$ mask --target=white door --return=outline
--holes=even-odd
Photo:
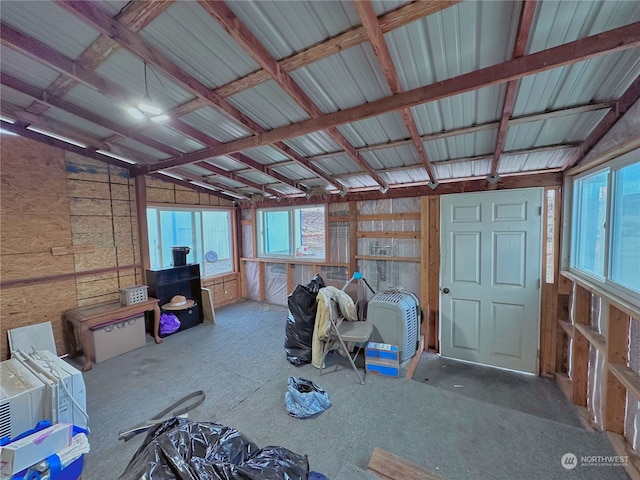
[[[440,309],[441,355],[453,358],[532,373],[538,372],[538,346],[541,264],[541,214],[542,188],[445,195],[441,196],[441,256]]]

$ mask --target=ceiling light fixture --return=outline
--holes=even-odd
[[[160,122],[168,120],[170,117],[166,114],[163,111],[160,107],[154,104],[149,93],[147,76],[148,64],[144,61],[144,75],[145,93],[141,102],[136,106],[132,106],[125,108],[134,119],[139,120],[148,119],[155,122]],[[158,77],[158,81],[162,84],[162,83]],[[156,73],[151,70],[155,74]]]

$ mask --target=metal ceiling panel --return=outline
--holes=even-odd
[[[292,77],[324,113],[345,109],[392,95],[371,45],[367,43],[355,46],[320,60],[310,65],[291,72]]]
[[[400,112],[391,112],[385,114],[337,127],[355,148],[409,138],[410,136]]]
[[[169,127],[161,125],[148,129],[145,133],[146,136],[164,144],[172,147],[184,153],[196,151],[205,147],[205,145],[192,138],[181,133]]]
[[[23,94],[4,85],[0,85],[0,98],[3,102],[7,102],[16,106],[24,108],[28,107],[33,101],[31,97],[27,95]]]
[[[537,9],[537,21],[533,24],[530,35],[528,53],[536,52],[619,27],[640,21],[640,3],[632,1],[613,1],[601,0],[584,2],[580,1],[547,0],[539,3]]]
[[[110,0],[106,1],[102,0],[93,0],[93,3],[96,3],[99,7],[110,15],[110,16],[114,17],[129,3],[129,0]]]
[[[176,64],[203,84],[211,88],[218,87],[260,68],[251,58],[196,1],[177,1],[140,32],[140,36],[147,42],[159,50]]]
[[[245,26],[247,26],[274,58],[281,59],[317,43],[332,37],[356,25],[360,25],[360,20],[351,2],[341,1],[322,2],[316,1],[297,1],[257,2],[231,2],[227,4],[234,12]]]
[[[492,160],[490,159],[465,162],[444,162],[440,164],[434,164],[435,173],[438,180],[443,180],[452,178],[484,177],[490,174]]]
[[[142,99],[145,93],[144,74],[144,62],[138,57],[133,55],[124,49],[120,49],[111,55],[102,63],[95,70],[98,75],[113,82],[126,87],[134,95]],[[151,66],[147,73],[149,94],[153,102],[163,109],[168,110],[193,98],[193,95],[177,85],[171,80],[156,69]]]
[[[514,106],[513,115],[518,116],[546,110],[551,110],[588,102],[595,100],[605,100],[619,97],[637,77],[640,72],[640,47],[621,52],[611,53],[599,57],[521,78]]]
[[[244,164],[230,157],[226,156],[221,156],[206,160],[206,162],[230,172],[235,172],[248,169],[248,167]]]
[[[247,188],[247,185],[243,183],[212,172],[211,171],[193,164],[188,164],[181,167],[183,169],[194,175],[205,177],[210,177],[217,182],[222,183],[232,188]]]
[[[429,159],[434,162],[445,160],[467,157],[471,157],[488,154],[494,151],[497,139],[497,129],[493,129],[486,131],[461,135],[424,142],[425,150]]]
[[[286,161],[290,158],[273,147],[268,145],[264,146],[248,149],[241,152],[248,157],[264,165],[268,165],[285,161]]]
[[[78,131],[87,133],[96,138],[103,139],[110,137],[113,133],[112,131],[82,118],[55,107],[51,107],[43,114],[48,118],[62,123]]]
[[[43,90],[47,88],[59,75],[56,71],[47,67],[42,64],[7,47],[3,46],[0,50],[0,67],[1,71],[26,82]]]
[[[232,119],[218,110],[212,107],[204,107],[199,109],[181,117],[180,120],[216,139],[224,143],[229,142],[235,139],[252,135],[247,129],[238,122]]]
[[[362,172],[362,168],[344,153],[340,153],[335,156],[330,158],[325,158],[312,161],[316,166],[329,173],[330,175],[335,176]]]
[[[117,100],[112,97],[108,97],[95,90],[78,83],[69,91],[65,97],[66,100],[89,111],[125,127],[133,127],[140,123],[131,116],[125,109],[128,106]]]
[[[310,118],[302,108],[274,81],[270,80],[252,88],[227,98],[226,100],[245,114],[267,129],[271,129],[291,124]]]
[[[374,188],[379,187],[377,183],[367,175],[347,175],[339,178],[340,182],[350,189],[367,188]]]
[[[262,185],[271,185],[275,183],[280,183],[279,181],[268,175],[263,173],[256,170],[252,170],[241,173],[243,177],[255,183]],[[292,189],[296,192],[299,191],[296,189]],[[288,186],[288,188],[294,188],[289,186]]]
[[[318,131],[313,133],[293,138],[288,139],[284,142],[304,156],[309,157],[342,150],[326,132],[322,131]]]
[[[513,155],[502,155],[498,168],[498,174],[543,170],[563,167],[573,156],[578,149],[572,148],[566,148],[553,151],[536,152],[527,154]]]
[[[387,33],[385,37],[400,79],[404,89],[408,90],[440,81],[508,60],[512,55],[519,14],[519,2],[475,2],[462,2]]]
[[[374,170],[378,170],[391,168],[395,168],[412,165],[421,164],[421,160],[412,144],[410,145],[404,145],[392,148],[378,149],[370,151],[360,151],[361,155]]]
[[[420,135],[454,129],[500,120],[506,90],[504,85],[498,85],[483,88],[437,101],[419,105],[411,108]]]
[[[2,22],[6,23],[18,30],[32,37],[68,57],[75,59],[99,36],[99,32],[85,24],[74,15],[68,12],[51,1],[35,0],[37,1],[1,1],[1,8]]]
[[[140,152],[144,155],[153,158],[160,160],[169,158],[171,155],[166,154],[139,142],[135,140],[128,138],[119,139],[117,143],[122,145],[132,150]]]
[[[589,112],[556,118],[552,118],[543,121],[531,122],[510,126],[507,131],[505,143],[505,151],[536,147],[537,146],[554,145],[564,143],[577,143],[584,140],[604,117],[608,113],[609,109]]]
[[[405,168],[397,170],[392,170],[382,173],[383,178],[391,185],[396,185],[426,182],[430,181],[429,177],[425,169],[421,166],[417,168]]]
[[[296,181],[307,180],[317,178],[315,174],[304,167],[298,164],[294,163],[276,167],[273,167],[275,171],[291,179]],[[319,185],[326,186],[326,181],[322,179]],[[304,182],[307,184],[310,182]]]

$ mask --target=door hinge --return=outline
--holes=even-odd
[[[541,287],[541,282],[540,278],[538,279],[537,280],[537,288],[540,289]]]
[[[539,206],[538,209],[538,215],[541,216],[542,214],[542,206]]]

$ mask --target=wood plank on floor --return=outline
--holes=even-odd
[[[368,470],[384,480],[444,480],[445,477],[424,469],[382,449],[375,448],[368,464]]]

